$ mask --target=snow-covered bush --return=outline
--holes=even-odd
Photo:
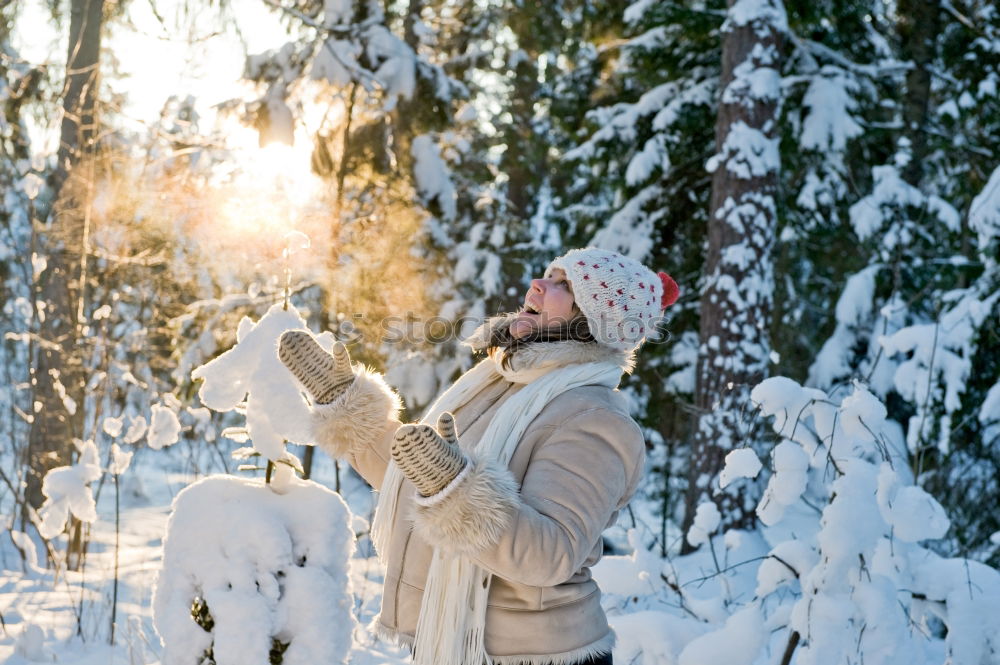
[[[907,663],[931,661],[937,619],[944,623],[948,663],[972,665],[1000,660],[1000,573],[971,560],[941,558],[918,543],[944,536],[950,523],[939,502],[912,482],[900,429],[886,418],[886,407],[860,383],[837,405],[821,391],[803,387],[781,376],[760,383],[751,394],[765,416],[773,418],[773,429],[782,439],[772,453],[772,474],[757,510],[764,538],[772,549],[757,571],[756,601],[769,617],[786,615],[790,640],[799,642],[797,662],[803,665],[834,665],[840,663]],[[812,512],[793,508],[817,506]]]
[[[620,647],[615,658],[647,665],[666,663],[673,665],[794,663],[808,665],[947,663],[951,665],[1000,664],[1000,572],[973,560],[941,557],[920,543],[942,538],[949,529],[950,520],[937,500],[912,482],[902,428],[886,417],[885,405],[857,381],[852,392],[837,403],[824,392],[779,376],[758,384],[750,394],[780,439],[764,466],[750,450],[735,450],[726,457],[725,482],[756,477],[766,465],[769,474],[766,489],[756,509],[761,526],[752,531],[716,532],[719,522],[712,503],[703,504],[686,539],[701,547],[691,555],[660,561],[633,532],[630,538],[635,553],[626,557],[606,557],[594,570],[595,577],[608,592],[605,604],[621,641],[639,640]]]
[[[90,523],[97,519],[96,504],[89,484],[99,479],[102,473],[97,448],[91,440],[80,445],[80,457],[76,464],[50,469],[43,480],[42,491],[47,500],[39,509],[40,522],[38,526],[40,534],[45,538],[54,538],[63,531],[70,514],[83,522]]]
[[[153,598],[154,624],[164,644],[164,665],[199,665],[205,661],[225,665],[345,663],[355,622],[352,611],[353,600],[347,570],[354,543],[349,510],[339,495],[315,483],[292,477],[280,492],[264,485],[263,481],[213,475],[186,488],[175,498],[164,544],[163,562]]]
[[[246,409],[246,428],[237,436],[252,443],[236,454],[245,457],[256,453],[275,465],[266,480],[247,480],[226,476],[210,476],[184,489],[175,499],[164,544],[163,562],[154,593],[154,624],[164,644],[166,665],[224,665],[344,663],[352,643],[353,599],[346,569],[355,544],[350,511],[339,495],[322,486],[295,476],[298,460],[285,450],[285,440],[306,443],[308,410],[297,384],[277,358],[278,337],[286,330],[306,327],[295,308],[276,304],[256,323],[246,317],[240,323],[235,346],[191,373],[194,378],[204,380],[199,392],[203,405],[218,411]],[[333,337],[327,333],[318,339],[329,348]]]

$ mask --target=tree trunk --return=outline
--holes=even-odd
[[[91,151],[96,132],[95,102],[99,83],[99,61],[104,0],[72,0],[69,42],[63,97],[63,116],[57,164],[52,183],[53,189],[58,195],[73,165],[77,163],[82,155]]]
[[[721,94],[716,124],[717,153],[710,162],[713,174],[704,287],[700,305],[700,345],[694,401],[698,412],[692,448],[683,528],[686,533],[692,523],[697,505],[710,498],[715,501],[722,515],[721,529],[752,526],[757,496],[749,483],[736,483],[719,492],[717,478],[729,450],[754,443],[750,389],[765,377],[770,354],[769,329],[773,291],[772,247],[776,225],[776,194],[780,162],[776,129],[780,102],[779,76],[783,35],[787,26],[781,0],[767,0],[748,8],[747,3],[730,1],[729,15],[723,27]]]
[[[898,29],[900,37],[902,59],[912,62],[913,67],[907,71],[903,106],[904,136],[909,139],[911,156],[902,173],[903,178],[909,185],[918,186],[924,174],[924,163],[928,153],[926,127],[931,93],[931,75],[930,68],[936,52],[935,44],[940,24],[940,7],[937,0],[900,0],[898,7]]]
[[[88,205],[86,187],[66,186],[74,168],[84,156],[93,152],[96,130],[95,102],[99,76],[100,39],[103,15],[103,0],[73,0],[63,101],[64,114],[56,169],[51,180],[55,203],[42,237],[47,258],[47,268],[35,286],[37,298],[45,303],[44,317],[39,320],[39,341],[31,372],[34,413],[27,451],[26,500],[35,509],[45,500],[41,490],[42,479],[49,469],[70,463],[73,449],[72,440],[81,436],[84,390],[81,352],[79,348],[78,329],[79,272],[83,253],[83,223]]]

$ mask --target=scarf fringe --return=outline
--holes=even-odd
[[[614,633],[609,631],[603,638],[583,647],[563,652],[553,654],[488,656],[491,665],[574,665],[593,657],[602,656],[612,652],[616,643],[616,637]],[[387,627],[379,622],[377,615],[368,626],[368,630],[379,639],[391,644],[413,650],[414,646],[414,639],[410,636]]]

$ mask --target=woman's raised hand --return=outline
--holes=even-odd
[[[420,494],[426,497],[436,494],[450,484],[469,463],[459,447],[454,419],[451,413],[445,412],[438,417],[437,429],[427,424],[408,424],[400,426],[396,431],[391,447],[391,455],[402,472],[416,487]]]
[[[316,404],[326,404],[332,402],[345,393],[355,379],[348,351],[340,341],[335,343],[332,354],[325,351],[308,331],[292,330],[282,333],[279,342],[278,356],[281,361],[304,386]]]

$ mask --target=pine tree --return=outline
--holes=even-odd
[[[769,334],[774,283],[772,251],[777,229],[777,188],[780,165],[778,125],[781,96],[782,43],[788,26],[782,2],[751,4],[733,2],[723,29],[721,95],[716,124],[716,153],[707,165],[713,176],[708,225],[708,244],[700,309],[700,341],[695,400],[700,415],[693,442],[684,530],[692,524],[696,506],[709,497],[718,504],[723,517],[721,528],[751,526],[758,497],[749,484],[733,484],[717,494],[713,491],[726,454],[737,447],[753,446],[760,435],[747,408],[751,388],[767,376],[771,349]]]

